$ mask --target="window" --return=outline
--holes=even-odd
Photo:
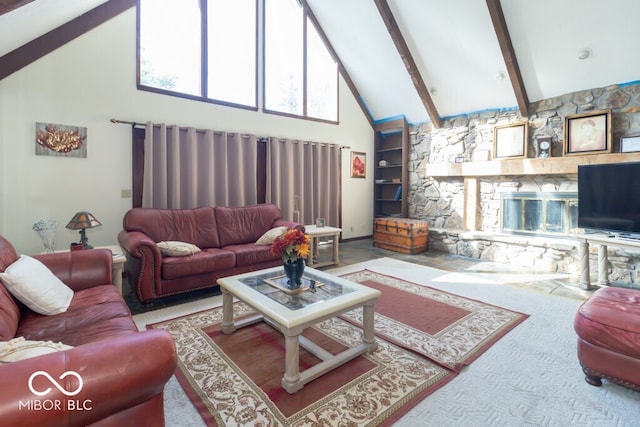
[[[257,108],[257,11],[256,0],[139,0],[139,83],[142,88],[150,88],[161,92],[198,98],[203,100]]]
[[[338,122],[338,76],[337,65],[327,50],[319,34],[308,16],[295,0],[265,0],[264,26],[264,109],[268,112],[274,112]]]
[[[138,88],[145,90],[227,105],[258,110],[258,47],[262,47],[263,65],[263,111],[336,123],[338,119],[338,68],[311,19],[296,0],[140,0],[138,9],[139,35],[138,40],[139,65]],[[262,21],[263,32],[258,32],[258,7],[263,8]]]

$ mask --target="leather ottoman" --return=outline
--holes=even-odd
[[[629,388],[640,391],[640,291],[631,289],[611,287],[604,287],[599,289],[586,301],[579,308],[574,320],[574,328],[578,336],[578,344],[577,348],[578,358],[585,374],[585,379],[590,385],[601,386],[603,378]]]

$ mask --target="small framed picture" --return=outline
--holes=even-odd
[[[635,152],[640,151],[640,136],[631,136],[627,137],[620,137],[620,148],[621,152]]]
[[[545,158],[552,157],[552,137],[540,137],[542,138],[537,138],[534,144],[535,158]]]
[[[526,151],[528,136],[528,126],[526,122],[513,124],[498,126],[494,129],[494,158],[521,158],[526,157]]]
[[[482,149],[478,150],[475,150],[472,155],[472,161],[486,161],[490,160],[490,156],[491,154],[490,150],[486,149]]]
[[[316,227],[320,228],[325,227],[325,219],[323,218],[316,218]]]
[[[566,155],[607,153],[611,151],[611,134],[612,130],[611,121],[611,111],[607,110],[600,110],[588,113],[569,116],[565,117],[564,144],[564,154]]]
[[[366,178],[366,153],[362,152],[351,152],[351,178]]]

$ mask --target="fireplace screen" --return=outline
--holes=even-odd
[[[578,198],[576,193],[502,193],[501,198],[501,231],[515,233],[564,235],[573,233],[577,227]]]

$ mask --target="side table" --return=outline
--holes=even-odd
[[[318,227],[315,225],[305,225],[305,232],[311,237],[311,246],[309,255],[305,264],[310,267],[317,267],[338,264],[339,262],[339,236],[342,231],[341,228],[325,226],[323,227]],[[332,242],[332,260],[321,262],[318,261],[319,253],[319,237],[333,237]]]
[[[126,257],[122,249],[119,245],[110,245],[106,246],[94,247],[97,249],[107,249],[111,250],[113,258],[112,263],[112,269],[113,283],[122,295],[122,280],[123,276],[124,266],[126,262]]]

